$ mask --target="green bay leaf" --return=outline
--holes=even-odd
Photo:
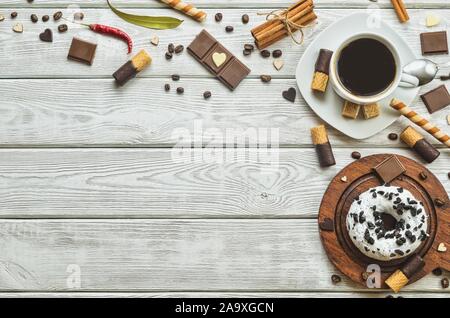
[[[153,29],[172,29],[177,27],[184,21],[179,19],[171,17],[161,16],[146,16],[130,14],[124,12],[119,10],[112,5],[109,0],[106,0],[111,10],[117,15],[124,20],[130,23],[140,26]]]

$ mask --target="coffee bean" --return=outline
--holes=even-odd
[[[168,46],[168,52],[170,53],[174,53],[175,49],[173,42],[172,44],[171,42]]]
[[[441,268],[437,268],[433,270],[432,273],[436,276],[441,276],[442,274],[443,273]]]
[[[428,176],[427,175],[426,173],[422,171],[423,172],[420,172],[419,176],[421,180],[426,180]]]
[[[234,27],[232,26],[226,26],[225,30],[228,34],[229,33],[234,31]]]
[[[183,52],[184,48],[184,46],[182,45],[177,45],[174,50],[176,54],[181,54],[179,53]]]
[[[278,49],[276,51],[275,49],[272,53],[272,55],[274,58],[278,58],[282,56],[282,51]]]
[[[166,84],[165,83],[164,88],[166,92],[170,91],[170,84]]]
[[[253,51],[244,49],[243,51],[243,55],[246,56],[250,55],[252,52]]]
[[[62,18],[63,14],[61,11],[57,11],[59,12],[55,12],[53,16],[53,19],[56,21],[60,20]]]
[[[262,82],[266,83],[270,82],[272,78],[271,77],[270,75],[261,75],[260,78]]]
[[[339,275],[333,274],[331,277],[332,282],[333,284],[337,284],[341,282],[341,277]]]
[[[18,15],[18,13],[14,11],[14,13],[13,11],[10,15],[12,19],[13,17],[13,19],[17,17]]]
[[[31,3],[35,0],[27,0],[28,3]]]
[[[67,24],[62,24],[58,26],[58,31],[61,33],[63,33],[67,31],[68,29],[68,28]]]
[[[270,53],[268,50],[262,50],[260,53],[263,58],[267,58],[270,57],[271,54]]]
[[[218,22],[222,21],[223,17],[223,14],[221,13],[216,13],[215,16],[215,21]]]
[[[80,12],[78,12],[74,14],[74,20],[83,20],[84,18],[84,13]]]
[[[33,23],[37,23],[39,20],[38,16],[35,14],[31,14],[30,18]]]
[[[203,94],[204,99],[209,99],[212,95],[213,94],[209,91],[205,91]]]
[[[445,202],[439,198],[436,198],[434,201],[435,205],[439,207],[441,207],[445,205]]]
[[[175,74],[171,76],[172,80],[175,81],[179,81],[180,79],[180,75]]]
[[[176,91],[177,91],[178,94],[183,94],[184,92],[184,88],[182,87],[178,87]]]
[[[360,159],[361,157],[361,153],[360,153],[356,151],[354,151],[353,153],[352,151],[351,157],[354,159]]]
[[[173,56],[173,54],[169,52],[166,52],[165,55],[166,60],[171,60]]]
[[[448,172],[448,177],[450,180],[450,172]]]
[[[48,15],[44,15],[43,17],[42,15],[42,20],[43,22],[47,22],[49,20],[49,16]]]
[[[250,44],[245,44],[244,47],[245,50],[253,51],[254,49],[254,45]]]
[[[388,136],[389,139],[392,140],[397,140],[398,138],[398,134],[394,133],[390,133]]]
[[[447,289],[449,286],[449,282],[448,278],[444,278],[441,280],[441,284],[442,288]]]
[[[249,21],[249,16],[247,14],[243,14],[245,15],[242,15],[242,22],[243,24],[247,24]]]

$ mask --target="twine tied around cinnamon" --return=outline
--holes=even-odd
[[[294,22],[289,20],[288,15],[290,8],[291,7],[284,9],[277,9],[272,11],[268,13],[257,13],[257,15],[265,15],[267,21],[280,21],[284,26],[292,40],[297,44],[300,45],[304,42],[304,34],[303,29],[307,27],[311,26],[311,24],[306,25],[298,24]],[[298,40],[294,35],[294,32],[298,30],[300,31],[300,36]]]

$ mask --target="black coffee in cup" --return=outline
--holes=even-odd
[[[374,96],[386,90],[391,85],[395,78],[396,74],[396,62],[392,53],[386,45],[375,39],[367,38],[361,38],[350,43],[342,49],[338,61],[337,70],[339,79],[344,87],[351,93],[358,96]]]

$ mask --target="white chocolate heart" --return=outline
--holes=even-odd
[[[6,20],[4,19],[6,18],[2,15],[0,15],[0,21]]]
[[[151,43],[156,46],[159,44],[159,37],[157,36],[153,36],[151,40]]]
[[[446,252],[447,250],[447,248],[444,243],[440,243],[438,246],[437,250],[440,252]]]
[[[440,18],[434,15],[431,15],[431,14],[426,17],[426,26],[429,27],[437,26],[440,22]]]
[[[219,67],[226,61],[227,55],[225,53],[221,53],[215,52],[214,54],[213,52],[212,59],[213,61],[216,66]]]
[[[277,60],[274,60],[273,64],[275,68],[279,71],[284,65],[284,61],[280,59],[275,59]]]
[[[23,25],[20,23],[18,23],[13,26],[13,31],[17,33],[22,33],[23,31]]]

